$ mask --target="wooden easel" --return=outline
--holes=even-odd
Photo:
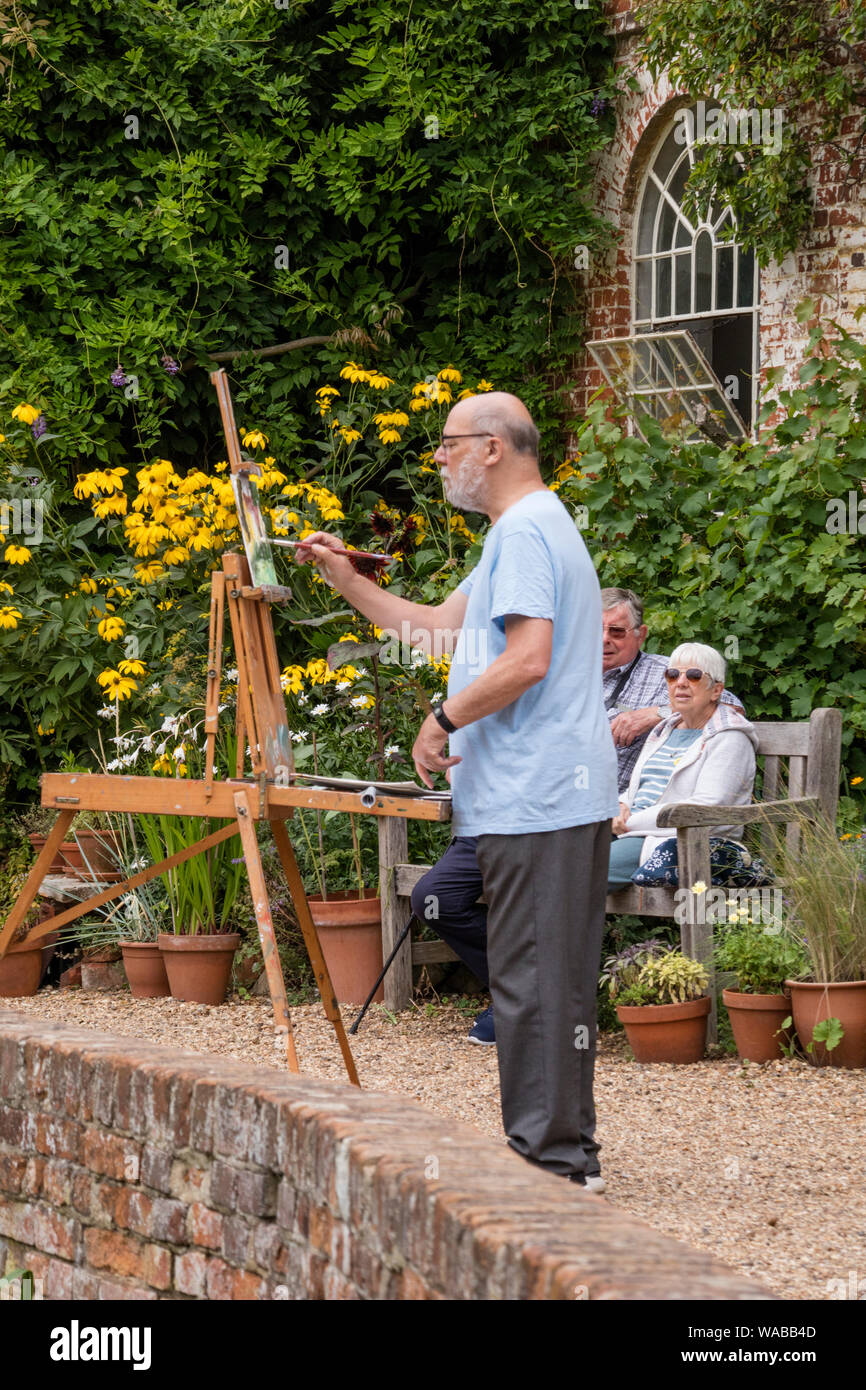
[[[0,934],[1,959],[34,900],[56,852],[79,811],[198,816],[228,821],[226,825],[173,855],[32,928],[24,940],[31,943],[237,834],[241,836],[276,1028],[286,1035],[286,1059],[291,1072],[300,1071],[255,827],[257,820],[269,823],[325,1011],[334,1028],[350,1083],[359,1086],[358,1076],[285,821],[300,807],[442,821],[451,816],[448,802],[378,792],[372,805],[362,803],[358,793],[293,786],[293,761],[270,606],[290,598],[290,591],[277,585],[260,523],[254,463],[242,458],[224,371],[212,374],[219,396],[247,557],[226,552],[221,569],[212,574],[205,726],[205,778],[185,780],[111,774],[44,774],[41,780],[41,804],[60,812]],[[236,777],[217,780],[214,767],[226,602],[229,610],[238,676]],[[243,776],[247,746],[252,764],[252,778]]]

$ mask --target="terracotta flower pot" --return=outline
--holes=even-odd
[[[833,983],[788,981],[784,985],[791,990],[793,1019],[801,1044],[805,1048],[812,1038],[813,1030],[817,1023],[829,1018],[838,1018],[844,1030],[844,1036],[838,1045],[830,1051],[821,1043],[815,1043],[809,1055],[814,1065],[850,1068],[866,1068],[866,981],[857,981]]]
[[[59,846],[50,862],[46,872],[50,874],[62,874],[67,872],[67,866]],[[47,836],[31,832],[28,836],[34,854],[38,857],[46,842]]]
[[[336,893],[326,899],[310,898],[309,903],[337,1000],[341,1003],[364,1003],[382,968],[381,901],[379,897],[359,898],[356,894]],[[384,1000],[384,985],[376,991],[375,1002]]]
[[[240,943],[240,934],[177,935],[161,933],[157,940],[162,953],[171,994],[177,1000],[216,1005],[224,1002],[231,973],[234,955]]]
[[[28,996],[36,994],[41,978],[43,962],[42,953],[42,942],[30,943],[25,941],[9,947],[0,961],[0,998],[11,998]]]
[[[162,953],[158,942],[123,942],[121,946],[123,961],[132,996],[136,998],[148,998],[169,996],[171,992]]]
[[[623,1024],[636,1061],[642,1063],[668,1062],[681,1064],[698,1062],[703,1058],[706,1046],[707,1018],[710,1011],[710,1000],[707,995],[694,1000],[666,1005],[616,1006],[617,1016]]]
[[[781,1027],[783,1020],[791,1014],[792,1006],[790,994],[755,994],[725,989],[722,993],[722,1000],[728,1010],[738,1054],[749,1061],[760,1062],[778,1060],[783,1057]]]
[[[116,842],[113,832],[82,828],[76,832],[78,840],[71,838],[63,841],[57,850],[47,870],[48,874],[62,874],[89,875],[85,856],[95,877],[100,880],[115,876],[117,865],[112,850]],[[37,857],[45,845],[47,837],[40,834],[30,834],[28,838]],[[116,874],[118,882],[121,876]]]

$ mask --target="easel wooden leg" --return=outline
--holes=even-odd
[[[72,823],[76,813],[74,810],[63,810],[59,814],[49,833],[46,842],[37,858],[5,923],[0,932],[0,958],[4,955],[17,929],[24,919],[38,892],[46,875],[49,865]]]
[[[287,1062],[290,1070],[295,1073],[300,1072],[282,971],[276,944],[271,913],[255,830],[247,793],[242,790],[234,795],[241,839],[250,885],[276,1027],[286,1033]]]
[[[360,1085],[355,1064],[327,967],[307,900],[291,841],[283,822],[270,821],[271,828],[286,878],[292,900],[304,938],[309,958],[316,978],[326,1015],[334,1027],[350,1083],[356,1086]]]

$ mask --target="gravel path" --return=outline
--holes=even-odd
[[[596,1074],[596,1100],[608,1199],[671,1236],[707,1250],[787,1299],[827,1299],[835,1281],[866,1280],[866,1073],[821,1069],[797,1061],[755,1066],[731,1058],[686,1066],[639,1065],[629,1060],[621,1034],[602,1038]],[[372,1009],[352,1045],[364,1087],[402,1093],[438,1113],[464,1121],[495,1138],[502,1137],[495,1049],[466,1045],[467,1020],[450,1004],[402,1013],[394,1024],[382,1009]],[[29,999],[3,1001],[8,1007],[57,1021],[268,1065],[280,1065],[285,1053],[272,1028],[270,1002],[255,1000],[212,1008],[167,999],[138,1001],[127,995],[47,991]],[[300,1066],[312,1076],[341,1080],[345,1077],[333,1033],[317,1004],[292,1009]]]

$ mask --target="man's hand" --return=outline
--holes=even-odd
[[[433,784],[429,775],[430,771],[443,772],[463,760],[458,756],[442,758],[442,750],[448,736],[431,713],[424,721],[420,728],[412,749],[412,756],[418,776],[424,785],[433,790]]]
[[[307,536],[294,553],[299,564],[315,564],[328,584],[342,593],[357,577],[357,573],[350,559],[343,555],[336,555],[330,552],[345,549],[343,542],[339,537],[320,531]]]
[[[625,747],[630,746],[635,740],[659,724],[660,720],[657,707],[653,706],[638,710],[619,714],[611,723],[611,730],[615,745]]]
[[[621,801],[620,804],[620,814],[612,820],[612,834],[616,836],[621,835],[625,832],[627,823],[630,813],[630,808],[626,803]]]

